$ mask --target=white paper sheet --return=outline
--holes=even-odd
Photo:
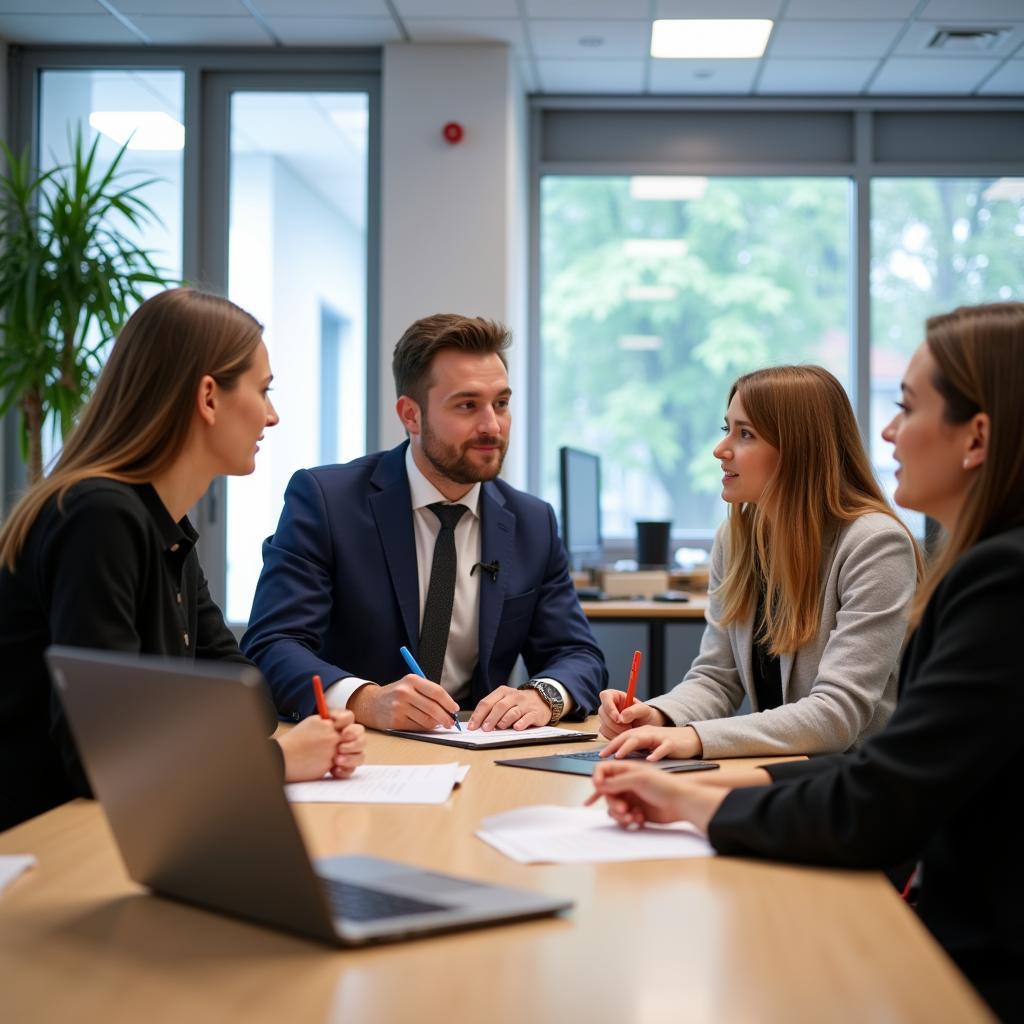
[[[476,835],[510,858],[521,863],[587,863],[712,856],[716,851],[688,822],[663,826],[655,825],[636,830],[624,830],[609,818],[603,807],[573,807],[538,805],[520,808],[484,819]]]
[[[18,855],[0,855],[0,894],[12,882],[25,871],[36,865],[36,858],[30,854]]]
[[[568,741],[581,734],[580,730],[571,730],[549,726],[518,730],[513,729],[484,731],[480,729],[470,731],[464,724],[461,732],[453,726],[449,727],[436,726],[433,731],[421,733],[393,730],[389,730],[389,734],[417,738],[429,737],[431,741],[450,742],[454,744],[469,744],[475,747],[485,747],[514,740],[526,745],[537,740],[555,737],[561,737]],[[589,736],[594,734],[582,733]]]
[[[438,804],[447,800],[454,786],[463,780],[470,767],[453,763],[437,765],[360,765],[352,776],[346,779],[325,778],[321,780],[284,785],[286,796],[292,802],[319,803]]]

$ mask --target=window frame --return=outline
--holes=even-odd
[[[794,99],[638,97],[604,98],[535,96],[530,111],[528,338],[527,408],[531,411],[527,436],[527,486],[532,493],[541,494],[542,472],[541,215],[541,186],[544,176],[689,175],[744,177],[844,176],[851,184],[851,318],[850,387],[852,404],[865,442],[870,429],[871,284],[871,183],[874,178],[1021,176],[1024,172],[1024,99]],[[633,538],[605,538],[605,559],[632,557]],[[689,546],[710,547],[707,531],[675,529],[672,540]],[[610,150],[617,146],[632,154],[628,160],[615,157]],[[924,159],[907,159],[916,146],[928,152]]]
[[[379,412],[381,52],[378,48],[335,50],[248,48],[229,49],[145,47],[97,48],[11,46],[9,51],[8,144],[15,154],[27,147],[38,160],[41,78],[46,71],[140,71],[171,70],[183,72],[186,145],[183,154],[182,243],[182,278],[226,295],[228,259],[228,172],[229,164],[228,109],[232,90],[287,91],[321,90],[366,92],[369,106],[367,170],[366,313],[366,450],[376,450],[380,439]],[[200,533],[199,551],[214,599],[223,607],[226,594],[226,559],[225,524],[226,480],[218,477],[192,514]],[[0,513],[7,508],[26,483],[26,474],[18,450],[17,411],[12,409],[0,424]]]

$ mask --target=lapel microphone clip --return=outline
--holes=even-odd
[[[500,564],[498,560],[489,563],[483,562],[477,562],[472,566],[470,574],[471,576],[479,569],[489,574],[491,578],[492,582],[496,582],[500,568]]]

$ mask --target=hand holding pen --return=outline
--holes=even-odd
[[[426,679],[423,671],[407,647],[403,645],[400,648],[400,653],[412,673],[421,678]],[[451,713],[456,729],[461,732],[462,729],[457,716],[458,706],[456,705],[455,713]]]
[[[641,726],[653,725],[660,726],[669,724],[662,713],[648,704],[635,701],[636,687],[642,655],[640,651],[635,651],[632,660],[629,679],[626,691],[610,689],[602,691],[600,695],[599,717],[601,734],[610,739],[627,730]]]
[[[365,759],[365,732],[364,727],[355,723],[352,710],[328,710],[319,676],[313,676],[314,696],[318,714],[305,718],[281,737],[278,741],[284,755],[286,782],[317,780],[329,773],[338,779],[350,776]]]

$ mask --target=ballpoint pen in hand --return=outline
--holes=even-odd
[[[400,652],[411,672],[426,679],[424,672],[405,645],[400,647]],[[456,715],[452,715],[456,729],[461,732],[461,726]]]

